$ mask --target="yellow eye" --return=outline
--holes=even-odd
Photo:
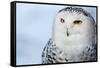
[[[60,22],[63,23],[66,21],[62,18],[60,18]]]
[[[77,24],[81,24],[83,22],[80,20],[76,20],[72,23]]]

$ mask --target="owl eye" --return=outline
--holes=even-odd
[[[60,18],[60,22],[63,23],[66,21],[62,18]]]
[[[81,24],[83,22],[80,20],[76,20],[72,23],[77,24]]]

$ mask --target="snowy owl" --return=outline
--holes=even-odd
[[[43,50],[42,55],[42,64],[46,64],[59,63],[78,62],[91,61],[96,61],[97,59],[97,54],[96,50],[97,46],[96,37],[96,25],[95,21],[89,12],[88,12],[82,8],[72,7],[67,7],[63,9],[59,10],[54,20],[53,28],[52,33],[53,31],[52,36],[52,38],[50,38]]]

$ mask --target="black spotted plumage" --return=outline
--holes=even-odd
[[[62,55],[64,55],[63,52],[64,51],[62,51],[57,47],[56,47],[55,43],[54,45],[52,39],[50,39],[44,49],[42,55],[42,63],[44,64],[48,64],[57,63],[66,62],[67,61],[65,57]],[[61,57],[62,56],[64,57]]]
[[[48,41],[47,45],[45,47],[42,54],[42,64],[52,64],[53,63],[81,62],[81,61],[84,62],[84,61],[97,61],[97,51],[96,51],[97,47],[93,45],[89,47],[86,47],[82,52],[81,54],[79,54],[77,57],[80,59],[78,61],[74,61],[74,59],[71,59],[71,60],[70,59],[67,59],[67,56],[65,56],[65,53],[61,50],[55,44],[53,44],[53,40],[51,39]],[[73,61],[72,61],[73,60]]]

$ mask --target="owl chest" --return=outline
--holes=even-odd
[[[69,41],[65,41],[68,43],[66,43],[62,42],[64,43],[59,43],[58,46],[64,53],[65,57],[66,55],[67,60],[69,60],[69,62],[73,62],[74,60],[74,62],[79,60],[80,58],[79,57],[87,46],[91,45],[87,43],[80,43],[76,41],[76,42]],[[80,40],[80,42],[81,42],[81,41]]]

